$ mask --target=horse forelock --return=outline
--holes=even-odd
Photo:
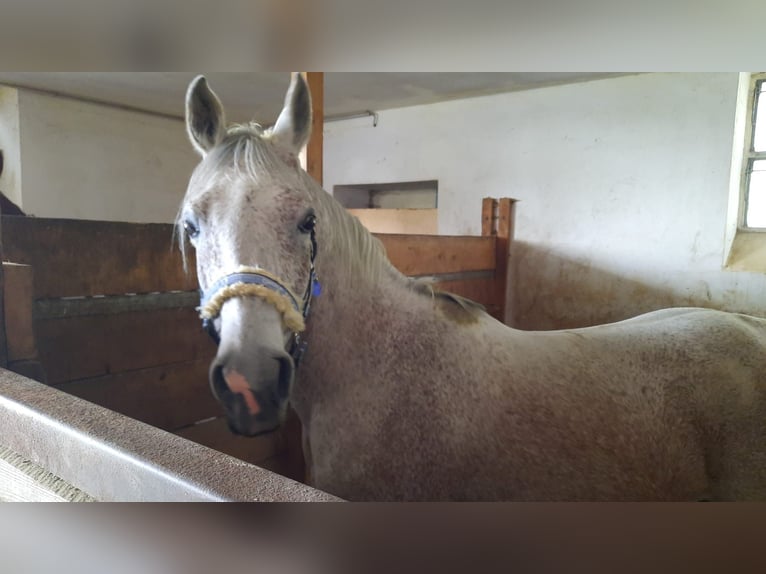
[[[186,244],[186,235],[183,224],[186,205],[190,202],[196,200],[215,186],[233,183],[236,179],[245,178],[256,180],[278,169],[279,163],[276,153],[264,139],[264,130],[258,123],[252,123],[232,125],[223,140],[209,152],[193,171],[182,203],[175,220],[175,237],[182,255],[184,268],[188,273],[185,248]]]

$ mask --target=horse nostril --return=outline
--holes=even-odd
[[[230,391],[230,390],[225,380],[224,373],[224,369],[223,365],[215,365],[211,371],[211,386],[213,393],[219,400],[226,396]]]

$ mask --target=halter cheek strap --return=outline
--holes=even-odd
[[[306,342],[301,340],[300,334],[304,331],[312,300],[321,294],[321,288],[315,269],[315,260],[317,253],[317,244],[314,228],[310,232],[311,247],[310,258],[310,270],[308,283],[300,304],[294,293],[276,276],[263,269],[243,267],[215,282],[207,291],[202,293],[199,311],[205,331],[209,334],[216,344],[220,344],[220,336],[213,321],[220,315],[223,306],[228,300],[241,297],[259,297],[275,307],[281,313],[285,327],[294,333],[288,351],[297,367],[307,346]]]

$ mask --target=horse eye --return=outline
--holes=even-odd
[[[312,232],[315,228],[317,219],[315,213],[312,211],[305,217],[303,221],[298,227],[299,231],[303,233],[308,233]]]
[[[199,234],[199,228],[192,221],[186,220],[183,224],[184,229],[188,237],[192,239],[196,238]]]

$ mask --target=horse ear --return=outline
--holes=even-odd
[[[204,157],[213,147],[221,142],[225,134],[225,116],[222,104],[217,96],[210,88],[205,77],[201,75],[195,78],[188,87],[186,98],[186,127],[191,141],[197,151]]]
[[[272,131],[272,139],[278,144],[297,156],[303,148],[307,144],[311,134],[312,110],[310,91],[304,77],[299,73],[293,73],[290,86],[287,93],[284,106]]]

